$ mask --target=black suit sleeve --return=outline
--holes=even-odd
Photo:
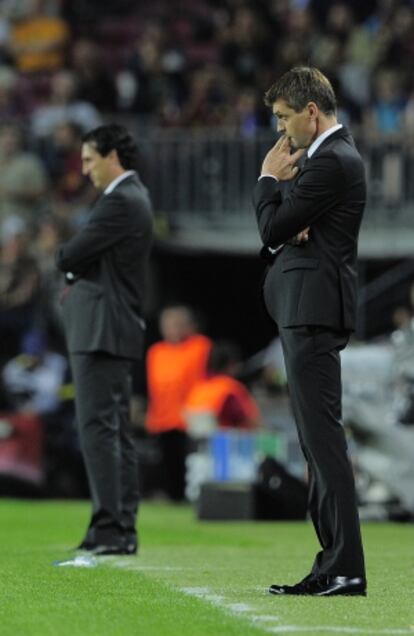
[[[264,245],[275,247],[291,239],[331,209],[345,185],[345,177],[341,166],[337,158],[333,155],[321,155],[309,161],[306,167],[295,183],[290,193],[282,200],[280,183],[271,178],[263,178],[257,182],[254,192],[254,201],[259,230]]]
[[[94,209],[89,221],[80,231],[66,243],[59,246],[56,256],[57,267],[62,271],[80,274],[99,258],[101,254],[130,235],[133,228],[126,209],[125,202],[119,194],[113,193],[103,197]]]

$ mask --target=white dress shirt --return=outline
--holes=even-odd
[[[318,136],[308,149],[306,155],[307,153],[307,159],[311,158],[314,153],[325,139],[338,130],[343,127],[342,124],[336,124],[325,131],[325,132]],[[285,244],[281,244],[276,248],[267,248],[274,256],[283,248]],[[278,181],[277,177],[273,175],[269,174],[264,174],[259,177],[259,180],[264,177],[270,177]]]
[[[307,158],[311,158],[314,153],[319,147],[324,140],[332,134],[344,126],[340,123],[333,126],[328,129],[323,133],[317,137],[307,150]],[[264,174],[259,177],[259,180],[264,177],[270,177],[278,181],[277,177],[271,174]]]
[[[127,170],[117,177],[108,185],[104,191],[104,195],[110,194],[116,187],[121,182],[128,177],[135,174],[135,170]]]

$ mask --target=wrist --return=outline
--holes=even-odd
[[[259,176],[259,180],[265,177],[269,177],[277,181],[279,181],[278,177],[273,174],[264,172]]]

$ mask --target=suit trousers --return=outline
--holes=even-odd
[[[157,440],[161,454],[163,470],[163,487],[169,498],[174,501],[182,501],[185,499],[186,473],[186,459],[188,452],[188,446],[189,442],[187,432],[177,429],[171,429],[157,434]]]
[[[364,559],[358,514],[353,471],[348,455],[345,435],[341,420],[341,379],[340,350],[346,346],[349,338],[348,332],[337,332],[326,327],[312,326],[280,328],[280,336],[284,353],[289,388],[293,413],[295,418],[301,447],[308,465],[309,477],[309,510],[322,550],[317,554],[312,570],[312,574],[358,577],[365,577]]]
[[[129,415],[129,406],[131,391],[131,370],[133,362],[127,359],[113,356],[104,352],[71,354],[71,365],[76,394],[76,411],[81,448],[86,467],[92,501],[92,516],[85,540],[93,543],[109,545],[121,544],[125,539],[133,541],[136,535],[135,526],[139,500],[137,455]]]

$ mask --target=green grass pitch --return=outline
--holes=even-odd
[[[141,548],[138,557],[103,557],[94,568],[54,567],[53,561],[72,557],[71,549],[80,539],[88,518],[89,506],[88,502],[41,502],[1,500],[0,505],[1,561],[0,636],[248,636],[272,634],[314,635],[319,634],[372,634],[376,636],[398,634],[414,634],[414,529],[412,525],[370,523],[363,526],[369,579],[368,598],[282,598],[269,595],[266,591],[269,584],[276,582],[294,583],[308,572],[317,547],[312,528],[308,523],[262,522],[198,522],[191,507],[156,503],[143,503],[139,521]]]

